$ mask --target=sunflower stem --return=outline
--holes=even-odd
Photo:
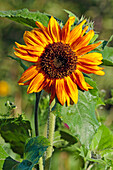
[[[41,92],[41,91],[38,93],[36,93],[36,97],[35,110],[34,123],[35,121],[35,135],[38,136],[39,136],[39,132],[38,121],[38,109],[39,103]]]
[[[55,124],[56,116],[52,113],[52,109],[55,104],[55,98],[54,100],[50,106],[50,108],[48,118],[48,122],[47,133],[47,137],[50,143],[50,145],[47,150],[46,155],[45,166],[45,170],[50,170],[51,160],[51,158],[53,150],[53,142],[54,136]]]
[[[39,136],[39,130],[38,117],[38,112],[39,102],[41,94],[42,91],[38,92],[40,93],[36,93],[36,97],[35,110],[34,123],[35,121],[35,135],[38,136]],[[43,161],[42,156],[39,161],[39,169],[42,170],[43,170]],[[38,166],[37,164],[36,169],[38,170]]]

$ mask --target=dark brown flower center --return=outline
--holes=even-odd
[[[50,78],[63,78],[72,74],[72,72],[76,69],[77,57],[68,44],[64,44],[60,42],[56,42],[58,43],[48,44],[50,45],[46,46],[45,50],[42,54],[40,58],[41,58],[41,64],[42,68],[46,74],[48,74]]]

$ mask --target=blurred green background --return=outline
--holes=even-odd
[[[18,85],[18,81],[23,71],[23,70],[17,62],[9,58],[8,55],[14,56],[14,51],[13,46],[15,46],[15,41],[20,43],[24,43],[23,40],[23,34],[25,30],[30,30],[29,28],[22,25],[14,22],[7,19],[1,18],[0,21],[0,114],[7,114],[7,108],[4,103],[9,100],[15,104],[17,108],[13,111],[13,115],[16,116],[22,112],[27,119],[31,120],[32,128],[34,128],[33,118],[34,104],[34,94],[26,95],[26,87],[22,87]],[[108,40],[113,33],[113,1],[111,0],[53,0],[0,0],[0,11],[23,9],[21,8],[27,8],[31,11],[35,11],[39,10],[40,12],[44,12],[54,16],[65,21],[67,20],[68,16],[63,9],[66,9],[74,13],[79,19],[82,15],[87,18],[94,21],[94,28],[99,34],[99,40]],[[93,79],[97,82],[97,85],[100,90],[100,95],[104,98],[102,99],[107,99],[111,97],[111,91],[113,88],[113,77],[112,79],[113,72],[113,68],[109,67],[105,67],[105,76],[98,76],[92,75]],[[81,169],[78,165],[80,160],[75,161],[70,155],[65,152],[60,153],[56,152],[53,160],[54,170],[75,170],[75,163],[76,165],[76,169]],[[98,110],[100,117],[101,121],[113,130],[113,108],[112,104],[108,104],[105,106],[101,106]],[[113,46],[113,41],[108,45]],[[49,100],[47,98],[47,101],[43,100],[44,104]],[[69,165],[72,164],[72,166]],[[3,142],[5,141],[0,141]],[[59,164],[58,162],[59,159]]]

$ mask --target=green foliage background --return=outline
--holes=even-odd
[[[23,71],[23,70],[17,62],[8,57],[8,55],[14,56],[13,51],[14,42],[16,41],[20,43],[24,43],[22,37],[25,30],[30,30],[30,28],[3,18],[0,18],[0,80],[5,80],[9,84],[10,88],[10,93],[5,97],[0,97],[0,113],[1,115],[5,114],[6,115],[10,112],[15,117],[19,114],[23,114],[24,119],[29,119],[31,123],[32,128],[34,129],[33,117],[34,105],[34,101],[35,97],[33,94],[27,95],[26,92],[26,87],[20,87],[17,83]],[[81,1],[73,0],[39,0],[40,1],[34,0],[3,0],[5,1],[0,0],[0,10],[15,10],[24,8],[28,8],[30,11],[34,11],[39,10],[40,12],[44,12],[54,16],[65,21],[67,20],[67,14],[62,10],[65,9],[69,10],[75,13],[79,18],[82,15],[94,21],[95,30],[99,33],[99,40],[103,39],[107,41],[113,33],[113,1],[111,0],[108,1],[104,0],[103,1],[99,0],[79,0]],[[104,77],[92,75],[92,78],[96,81],[98,86],[100,90],[100,94],[102,101],[106,100],[106,106],[100,106],[97,110],[97,118],[113,131],[113,104],[112,100],[113,96],[112,92],[113,86],[113,82],[112,75],[113,69],[109,66],[104,66],[106,75]],[[71,144],[69,150],[65,148],[62,152],[56,151],[53,158],[52,168],[55,170],[59,169],[62,170],[68,170],[70,169],[74,170],[76,165],[76,169],[79,170],[83,163],[82,157],[76,160],[72,157]],[[42,133],[42,126],[43,128],[47,117],[48,110],[46,107],[48,103],[48,95],[45,93],[43,93],[43,97],[41,98],[40,111],[41,109],[40,124],[41,126],[40,133]],[[0,139],[0,143],[7,151],[13,158],[19,159],[21,158],[10,149],[10,145],[4,142],[2,136]],[[14,103],[17,107],[11,110],[4,105],[8,100]],[[95,138],[91,145],[92,149],[95,149],[93,143],[95,143]],[[113,46],[113,41],[109,42],[109,46]],[[97,151],[101,144],[101,141],[99,142]],[[25,62],[26,65],[29,66],[28,63]],[[57,120],[58,125],[60,120]],[[105,128],[106,134],[108,133]],[[33,133],[34,136],[34,130]]]

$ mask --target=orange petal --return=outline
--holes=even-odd
[[[44,31],[48,28],[44,26],[41,22],[37,21],[36,20],[36,25],[42,30]]]
[[[80,37],[82,31],[82,27],[86,21],[85,19],[84,21],[83,21],[77,26],[73,29],[72,30],[70,33],[69,37],[69,41],[68,42],[70,45],[78,39],[78,37]]]
[[[53,42],[57,42],[60,41],[60,37],[61,31],[60,27],[57,22],[52,15],[51,17],[48,24],[48,32],[49,32],[51,37],[53,41]]]
[[[82,48],[83,47],[88,45],[89,41],[93,38],[94,34],[94,31],[92,30],[90,30],[85,36],[81,37],[78,38],[71,46],[74,51],[76,51]]]
[[[85,66],[89,65],[93,65],[91,66],[95,65],[99,65],[103,62],[101,61],[103,58],[101,53],[93,52],[95,53],[89,53],[85,55],[77,57],[79,58],[77,58],[78,64],[80,61],[81,65],[87,65]]]
[[[88,87],[86,83],[83,75],[82,72],[81,72],[78,70],[75,71],[75,75],[77,83],[77,84],[80,88],[80,89],[88,91]]]
[[[69,42],[68,41],[70,32],[71,26],[74,22],[75,21],[75,17],[70,17],[64,26],[61,31],[62,37],[62,41],[65,43]]]
[[[77,85],[73,82],[69,76],[67,77],[65,77],[64,80],[64,85],[67,93],[70,98],[72,99],[75,104],[77,103],[78,99],[78,92]]]
[[[52,83],[53,85],[53,79],[47,78],[46,77],[46,82],[48,82],[46,86],[44,88],[45,91],[49,93],[51,93]]]
[[[93,89],[93,87],[91,86],[86,82],[88,89]]]
[[[65,89],[64,84],[64,79],[56,79],[55,89],[57,97],[59,101],[62,105],[64,105],[66,101]]]
[[[47,27],[43,26],[43,24],[37,21],[36,20],[36,25],[41,29],[43,33],[46,37],[47,38],[49,43],[53,43],[53,42],[48,32],[48,31]]]
[[[76,84],[77,84],[75,73],[73,72],[70,76],[71,80]]]
[[[45,81],[45,75],[41,72],[39,72],[38,75],[34,76],[36,77],[31,81],[27,90],[27,93],[39,92],[40,91],[44,88],[45,84],[44,79]]]
[[[23,50],[30,51],[42,52],[44,49],[45,48],[39,45],[35,46],[30,46],[29,44],[29,46],[18,44],[20,43],[15,42],[16,46],[21,49]]]
[[[16,51],[21,54],[25,56],[23,57],[30,55],[28,56],[33,58],[35,57],[39,57],[41,55],[42,51],[26,50],[20,49],[19,49],[14,47],[15,51]],[[31,55],[32,55],[33,56],[31,56]]]
[[[81,37],[84,35],[88,28],[88,26],[87,26],[82,30]]]
[[[91,73],[100,75],[104,75],[104,72],[100,70],[104,69],[98,66],[88,66],[84,65],[86,66],[80,65],[80,63],[78,64],[76,69],[81,70],[79,71],[83,72],[87,74],[91,74]]]
[[[48,40],[44,34],[40,29],[36,29],[36,28],[31,31],[32,32],[33,32],[38,39],[43,45],[44,43],[44,47],[45,46],[49,44]]]
[[[30,45],[35,46],[39,45],[43,47],[44,47],[47,45],[45,44],[39,40],[37,36],[32,32],[28,31],[25,31],[23,38],[26,44],[26,45]]]
[[[18,80],[19,85],[24,85],[24,81],[25,82],[32,79],[33,78],[37,75],[40,69],[41,68],[39,68],[35,65],[33,65],[27,69],[22,75],[19,81]]]
[[[15,48],[14,49],[19,52],[14,52],[15,55],[20,58],[26,61],[33,62],[35,63],[39,61],[39,57],[37,56],[32,56],[23,54],[21,50]]]
[[[70,104],[70,98],[67,94],[66,97],[66,101],[68,103],[66,103],[68,107]]]
[[[16,46],[21,49],[26,50],[30,48],[31,50],[32,46],[28,46],[19,44],[20,43],[15,42]]]
[[[103,71],[98,70],[100,71],[95,71],[94,74],[101,75],[101,76],[105,75],[105,72]]]
[[[20,58],[27,61],[32,62],[38,62],[39,60],[40,55],[41,55],[44,50],[44,48],[40,46],[31,46],[21,45],[16,42],[14,43],[16,44],[18,48],[15,48],[14,46],[15,51],[18,51],[14,53],[16,54],[15,55]]]
[[[85,54],[91,51],[100,45],[102,42],[101,41],[95,44],[92,44],[85,47],[83,47],[80,49],[76,51],[77,56],[80,55],[80,56]]]
[[[43,51],[28,51],[28,54],[31,56],[40,58],[39,57],[41,56],[42,52]]]

